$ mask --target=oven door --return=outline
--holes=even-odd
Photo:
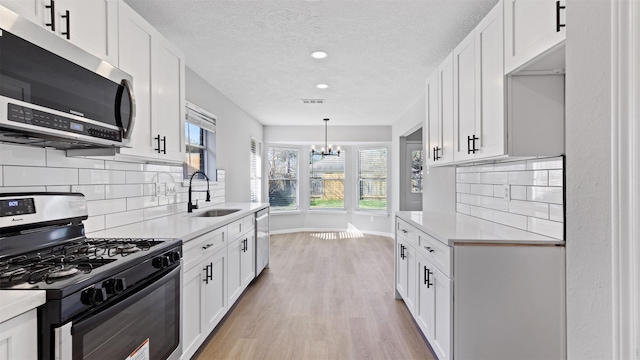
[[[179,359],[181,355],[180,336],[180,309],[181,265],[136,292],[97,313],[73,322],[70,327],[70,342],[64,341],[66,331],[64,327],[56,331],[56,337],[61,336],[55,343],[69,349],[56,349],[56,357],[76,359],[127,359],[148,351],[148,359]],[[63,354],[71,349],[71,357]]]

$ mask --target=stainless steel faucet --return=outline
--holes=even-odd
[[[206,198],[205,200],[206,202],[210,202],[209,179],[207,175],[203,172],[199,170],[194,172],[191,176],[189,184],[188,195],[188,208],[187,212],[190,213],[195,209],[198,209],[197,200],[196,198],[196,204],[192,204],[192,192],[206,192],[203,190],[192,190],[192,181],[194,176],[199,173],[203,175],[206,178],[207,182]]]

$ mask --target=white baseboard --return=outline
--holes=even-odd
[[[271,229],[270,234],[274,235],[295,233],[300,232],[353,232],[353,231],[345,228],[339,229],[341,228],[296,228],[294,229],[272,230]],[[379,236],[384,236],[394,238],[394,234],[390,233],[373,231],[366,231],[368,230],[363,231],[357,230],[364,234]]]

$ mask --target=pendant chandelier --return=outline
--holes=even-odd
[[[323,158],[327,156],[340,156],[340,152],[341,152],[340,146],[339,146],[334,150],[331,144],[328,144],[327,139],[327,129],[328,121],[331,119],[326,118],[324,119],[323,119],[325,123],[325,140],[324,147],[321,148],[320,152],[319,152],[315,149],[315,145],[311,145],[311,151],[312,155],[316,155],[319,154]]]

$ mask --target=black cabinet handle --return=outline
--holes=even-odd
[[[426,266],[424,266],[425,272],[425,283],[427,286],[428,289],[431,286],[433,286],[433,283],[431,283],[430,274],[431,274],[429,270],[428,270]]]
[[[163,136],[162,140],[161,140],[163,144],[163,148],[162,153],[165,154],[166,154],[166,136]]]
[[[472,153],[471,146],[471,140],[472,142],[471,136],[468,136],[467,139],[468,150],[468,154]]]
[[[161,139],[159,133],[157,137],[153,137],[155,138],[153,139],[157,141],[157,148],[153,150],[159,153],[161,153],[161,149],[160,145]]]
[[[204,267],[206,268],[202,269],[205,271],[205,277],[203,281],[207,284],[210,279],[212,279],[212,275],[211,277],[210,274],[209,270],[212,265],[213,264],[210,264]]]
[[[435,156],[435,160],[438,160],[442,157],[439,154],[439,153],[442,149],[438,147],[436,147],[434,148]]]
[[[46,26],[51,27],[51,31],[55,31],[55,22],[54,17],[55,19],[55,0],[50,0],[50,5],[47,5],[44,7],[50,10],[50,16],[51,22],[45,24]]]
[[[211,247],[212,246],[214,245],[212,244],[207,244],[207,245],[202,247],[203,250],[205,250]]]
[[[436,251],[432,249],[431,248],[431,247],[424,246],[425,250],[426,250],[430,253],[432,253]]]
[[[475,154],[478,149],[476,149],[476,140],[479,140],[479,138],[475,136],[475,134],[471,137],[472,143],[472,147],[471,152]]]
[[[405,229],[401,229],[401,232],[405,234],[409,232]]]
[[[561,27],[565,27],[567,25],[565,24],[561,24],[560,21],[560,15],[561,9],[565,9],[567,7],[565,6],[561,6],[559,1],[560,0],[556,1],[556,32],[560,32]]]
[[[61,16],[62,18],[66,19],[66,32],[62,32],[61,34],[66,36],[67,39],[70,40],[70,14],[69,10],[66,10],[66,14]]]

